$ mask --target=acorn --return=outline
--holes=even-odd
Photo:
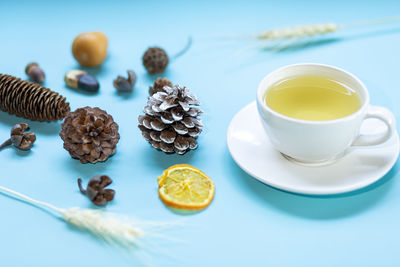
[[[43,70],[41,69],[37,63],[33,62],[27,65],[25,69],[25,73],[29,76],[29,78],[32,82],[39,83],[43,83],[45,79],[45,75]]]

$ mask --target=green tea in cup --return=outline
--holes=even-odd
[[[360,109],[362,102],[359,95],[351,88],[347,85],[341,82],[326,76],[316,75],[301,75],[297,76],[289,77],[274,83],[267,89],[264,96],[264,100],[267,106],[273,110],[281,114],[292,118],[304,120],[319,121],[333,120],[348,116]]]

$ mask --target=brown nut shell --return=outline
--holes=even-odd
[[[79,63],[81,65],[85,67],[96,67],[102,64],[105,59],[106,59],[107,55],[107,51],[108,41],[107,37],[104,33],[96,31],[97,32],[87,32],[79,34],[74,40],[72,46],[72,53],[74,57]]]
[[[71,88],[75,88],[75,89],[79,87],[78,82],[80,77],[84,75],[87,75],[87,72],[82,70],[73,70],[66,73],[64,79],[65,82],[67,87]]]

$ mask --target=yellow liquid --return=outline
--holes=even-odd
[[[282,80],[272,85],[266,92],[264,98],[265,103],[273,110],[286,116],[298,119],[317,121],[331,120],[345,117],[357,111],[361,106],[361,100],[358,94],[346,85],[340,82],[324,76],[314,75],[303,75],[301,76],[296,76]]]

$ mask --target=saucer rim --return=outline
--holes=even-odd
[[[356,191],[366,187],[375,183],[384,177],[388,173],[392,170],[398,159],[400,151],[400,140],[397,129],[394,134],[396,146],[397,148],[396,155],[392,157],[387,169],[378,175],[376,177],[364,180],[362,182],[356,183],[350,186],[345,187],[341,186],[335,190],[328,186],[326,191],[322,190],[316,191],[317,190],[298,189],[291,187],[284,186],[271,181],[260,177],[252,172],[246,167],[241,164],[232,151],[229,140],[231,136],[232,130],[232,123],[239,114],[243,112],[247,109],[251,108],[251,106],[255,106],[256,111],[256,101],[253,101],[241,108],[232,118],[227,129],[226,139],[228,150],[232,158],[238,166],[250,176],[254,178],[264,184],[272,187],[286,192],[304,195],[323,196],[335,195],[347,193]],[[324,168],[333,165],[328,165],[326,166],[320,166],[317,168]],[[307,167],[310,168],[316,168],[314,167]],[[282,156],[282,160],[285,160]],[[291,162],[290,164],[296,164]]]

